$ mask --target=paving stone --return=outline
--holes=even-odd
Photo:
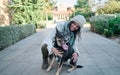
[[[85,29],[83,29],[81,36],[81,38],[77,43],[78,48],[80,52],[80,54],[79,59],[77,64],[80,65],[84,66],[83,68],[77,69],[71,72],[72,73],[67,73],[66,71],[69,67],[64,65],[60,74],[63,75],[120,75],[120,45],[114,42],[89,31]],[[42,60],[41,49],[41,44],[46,37],[53,29],[54,28],[44,28],[46,29],[42,29],[38,32],[24,39],[13,45],[9,47],[4,49],[5,50],[0,51],[0,75],[55,75],[55,74],[57,67],[57,63],[54,64],[53,69],[49,72],[47,72],[41,69]]]

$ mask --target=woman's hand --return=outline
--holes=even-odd
[[[73,62],[77,62],[78,58],[79,57],[77,52],[75,52],[74,51],[73,55],[72,59],[73,57]]]
[[[61,52],[55,48],[53,46],[52,51],[56,56],[58,56],[62,57],[62,54],[60,54],[64,52]]]

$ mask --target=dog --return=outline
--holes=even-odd
[[[70,46],[69,42],[70,38],[69,34],[66,33],[68,32],[62,31],[64,32],[59,32],[57,28],[56,27],[56,32],[54,44],[54,47],[58,50],[64,53],[60,54],[63,56],[57,56],[54,54],[52,54],[52,59],[49,66],[46,70],[48,72],[51,70],[54,63],[56,56],[58,58],[58,62],[59,62],[58,68],[55,75],[59,75],[62,67],[65,61],[66,61],[71,58],[72,58],[72,55],[74,53],[74,49]],[[82,68],[82,66],[76,65],[76,64],[72,62],[71,64],[71,68],[66,71],[69,72],[70,72],[76,69],[77,68]],[[72,60],[74,59],[70,59]]]

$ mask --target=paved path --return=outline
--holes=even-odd
[[[77,69],[71,73],[67,73],[66,70],[69,67],[65,66],[64,65],[61,74],[62,75],[120,75],[120,45],[112,41],[98,35],[89,31],[84,28],[82,31],[82,38],[78,43],[78,48],[81,54],[79,59],[78,64],[85,66],[83,67],[85,68]],[[41,52],[40,47],[42,42],[49,33],[51,32],[52,28],[45,28],[47,29],[43,29],[36,33],[22,40],[14,45],[11,46],[1,51],[0,52],[0,75],[54,75],[56,70],[56,66],[55,65],[52,71],[48,73],[41,69],[42,60],[41,57]]]

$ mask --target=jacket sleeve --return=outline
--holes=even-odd
[[[49,52],[50,54],[51,52],[51,50],[53,46],[54,36],[55,38],[56,30],[54,28],[53,30],[49,35],[46,40],[46,44],[48,45],[47,48]]]
[[[63,23],[58,23],[51,33],[49,35],[45,41],[44,43],[46,43],[48,45],[47,48],[50,54],[51,54],[51,50],[53,46],[53,42],[55,39],[56,32],[56,28],[60,31],[62,31]]]
[[[74,44],[73,45],[73,50],[74,48],[75,52],[79,53],[77,54],[80,55],[80,53],[77,47],[77,42],[76,40]]]

